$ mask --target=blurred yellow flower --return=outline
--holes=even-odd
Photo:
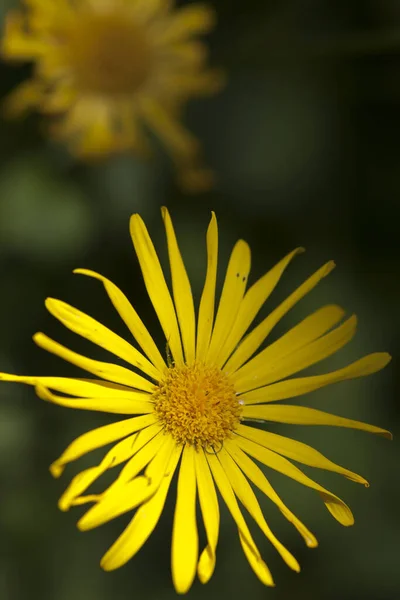
[[[284,315],[331,271],[335,263],[327,262],[248,333],[261,307],[275,288],[289,263],[302,249],[293,251],[246,290],[250,267],[250,247],[240,239],[231,254],[216,314],[215,307],[218,249],[217,221],[213,213],[207,233],[207,269],[197,317],[191,288],[168,211],[164,208],[162,212],[166,233],[172,281],[172,296],[151,239],[139,214],[131,217],[131,235],[149,296],[167,340],[166,358],[162,356],[146,327],[123,293],[104,276],[80,268],[76,272],[99,280],[136,343],[135,347],[89,316],[57,299],[46,299],[47,310],[65,326],[123,360],[129,367],[85,358],[37,332],[34,338],[37,345],[94,375],[98,379],[0,375],[1,380],[32,384],[41,398],[66,407],[127,415],[131,417],[90,431],[74,440],[49,469],[58,478],[68,463],[97,448],[116,443],[98,465],[82,471],[72,481],[58,502],[61,510],[88,503],[93,504],[77,523],[80,530],[92,529],[124,513],[137,509],[130,523],[100,561],[105,570],[117,569],[133,557],[148,539],[160,518],[173,475],[178,470],[178,484],[171,546],[173,583],[177,592],[187,593],[197,573],[201,582],[206,583],[214,572],[219,531],[218,489],[237,526],[241,545],[253,570],[264,584],[273,586],[273,579],[252,537],[239,506],[241,502],[290,568],[299,572],[299,563],[271,532],[249,481],[262,491],[298,531],[309,548],[318,546],[316,538],[283,502],[253,459],[316,491],[334,518],[347,527],[355,522],[348,506],[338,497],[304,474],[292,461],[341,474],[353,481],[369,485],[363,477],[338,465],[308,445],[261,428],[258,423],[278,422],[295,424],[339,426],[367,431],[391,438],[391,433],[378,427],[306,407],[274,402],[306,394],[330,384],[375,373],[391,360],[387,353],[372,353],[337,371],[315,376],[291,377],[333,354],[351,340],[357,327],[354,315],[342,322],[344,312],[340,307],[328,304],[309,316],[276,341],[260,349],[268,335]],[[125,463],[112,484],[102,493],[85,495],[87,488],[109,469]],[[196,511],[198,497],[208,544],[200,554]]]
[[[181,124],[181,114],[184,104],[191,97],[213,93],[221,87],[222,74],[205,68],[207,53],[205,46],[196,38],[214,26],[214,12],[204,4],[194,4],[175,10],[173,0],[36,0],[24,0],[23,10],[11,11],[7,17],[2,46],[2,56],[6,59],[35,62],[34,76],[11,94],[6,103],[6,112],[12,117],[30,109],[38,109],[43,113],[59,117],[51,128],[52,134],[66,141],[74,153],[84,157],[104,156],[111,153],[131,150],[145,157],[150,152],[146,129],[152,130],[163,141],[176,165],[181,183],[189,189],[196,190],[208,187],[212,181],[211,172],[201,166],[200,148],[197,141]]]

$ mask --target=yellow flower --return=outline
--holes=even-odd
[[[145,156],[149,151],[145,128],[153,130],[167,147],[176,165],[182,184],[194,190],[211,184],[211,173],[201,166],[199,144],[180,122],[182,109],[188,98],[215,92],[222,83],[221,74],[205,69],[207,54],[205,46],[195,38],[213,28],[215,14],[204,4],[193,4],[175,11],[172,0],[38,0],[23,0],[25,5],[22,11],[12,11],[7,17],[2,49],[4,59],[33,61],[36,67],[33,78],[19,87],[9,98],[6,109],[11,116],[33,108],[59,118],[52,128],[52,134],[67,141],[73,152],[87,157],[105,155],[130,149]]]
[[[201,582],[206,583],[214,572],[219,531],[218,489],[237,526],[241,545],[254,572],[265,585],[273,585],[273,579],[250,533],[237,500],[242,503],[290,568],[299,572],[299,563],[271,532],[249,481],[264,493],[300,533],[308,547],[318,546],[316,538],[282,501],[254,459],[316,491],[334,518],[346,527],[354,523],[350,508],[338,497],[307,476],[291,460],[344,475],[352,481],[369,485],[363,477],[338,465],[308,445],[258,427],[259,421],[311,425],[328,425],[358,429],[390,437],[388,430],[307,407],[275,402],[303,395],[329,384],[374,373],[391,361],[387,353],[372,353],[337,371],[315,376],[290,377],[335,353],[353,337],[357,326],[354,315],[342,322],[344,311],[336,305],[326,305],[309,316],[276,341],[260,349],[268,335],[281,318],[334,268],[334,262],[327,262],[247,334],[264,302],[275,288],[288,264],[302,249],[298,247],[247,289],[250,266],[250,247],[240,239],[231,254],[218,306],[215,314],[218,241],[217,221],[213,213],[207,233],[207,270],[197,318],[191,288],[168,211],[164,208],[162,212],[166,233],[172,281],[172,297],[155,250],[141,216],[131,216],[131,235],[149,296],[167,340],[166,358],[158,349],[146,327],[123,293],[108,279],[92,271],[79,268],[76,272],[99,280],[137,344],[130,344],[89,316],[57,299],[46,299],[47,310],[66,327],[122,359],[128,367],[83,357],[38,332],[33,339],[39,346],[94,375],[98,379],[0,375],[1,380],[32,384],[41,398],[66,407],[127,415],[131,417],[96,429],[76,438],[50,467],[52,475],[59,478],[68,463],[105,444],[116,443],[99,464],[76,475],[58,502],[61,510],[88,503],[93,504],[78,522],[79,530],[89,530],[133,509],[137,509],[129,525],[102,558],[101,565],[107,571],[120,567],[136,554],[151,534],[159,520],[174,473],[178,470],[178,484],[171,545],[173,582],[177,593],[187,593],[197,573]],[[85,495],[90,485],[109,469],[125,463],[114,482],[103,493]],[[208,543],[199,556],[196,506],[198,498]]]

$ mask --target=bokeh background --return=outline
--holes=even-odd
[[[129,215],[141,212],[162,255],[166,256],[159,206],[169,206],[198,299],[205,271],[205,233],[211,209],[218,213],[221,236],[220,264],[225,266],[233,243],[240,235],[252,245],[254,278],[299,244],[308,249],[290,267],[265,309],[271,309],[324,262],[334,257],[339,267],[296,307],[277,328],[276,336],[324,303],[334,302],[359,315],[359,334],[339,355],[321,364],[314,372],[334,369],[371,351],[390,350],[395,357],[388,369],[367,379],[343,383],[299,399],[308,405],[390,428],[396,436],[392,443],[368,434],[332,428],[276,427],[272,429],[311,443],[333,460],[363,474],[372,484],[367,490],[333,474],[316,473],[316,478],[350,503],[356,518],[355,526],[346,530],[334,521],[314,493],[272,472],[271,480],[292,509],[308,524],[320,541],[319,549],[308,550],[298,535],[266,499],[261,502],[273,530],[302,563],[300,575],[290,572],[267,541],[255,534],[276,581],[276,589],[266,589],[256,579],[243,556],[233,521],[223,509],[216,573],[205,589],[197,581],[188,595],[190,599],[251,598],[396,599],[400,596],[398,432],[399,426],[397,357],[399,316],[400,88],[400,5],[398,0],[214,0],[220,25],[211,40],[213,62],[227,70],[230,82],[218,97],[191,103],[186,120],[202,141],[208,162],[219,176],[213,192],[189,197],[176,188],[170,166],[160,148],[151,163],[143,164],[125,155],[94,165],[80,164],[45,139],[42,120],[35,115],[19,122],[0,121],[0,370],[23,374],[74,375],[78,371],[35,347],[30,336],[40,330],[77,350],[100,358],[103,353],[63,329],[45,311],[43,301],[48,296],[62,299],[88,312],[122,335],[127,335],[98,282],[71,274],[74,267],[91,267],[115,281],[128,295],[160,343],[164,343],[144,289],[128,231]],[[167,599],[175,597],[170,575],[170,543],[174,498],[173,489],[161,522],[141,552],[123,569],[107,575],[98,567],[99,558],[123,528],[127,517],[83,535],[74,527],[81,509],[62,514],[57,508],[57,498],[77,469],[92,465],[100,456],[90,456],[69,468],[59,482],[52,479],[47,467],[76,435],[110,421],[107,416],[66,410],[37,400],[32,389],[5,383],[0,388],[0,600],[124,600],[132,598]],[[30,73],[30,66],[1,65],[0,90],[3,97]],[[0,20],[15,2],[0,0]]]

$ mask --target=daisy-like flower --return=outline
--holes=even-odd
[[[151,129],[165,144],[177,168],[182,184],[194,190],[211,185],[211,173],[201,166],[199,143],[181,124],[181,110],[189,98],[213,93],[220,88],[222,80],[220,73],[206,69],[207,50],[197,37],[213,28],[215,14],[204,4],[192,4],[176,11],[172,0],[24,0],[23,10],[11,11],[7,18],[1,53],[4,59],[35,62],[34,77],[19,87],[8,99],[7,112],[12,116],[33,108],[59,118],[50,130],[56,137],[66,140],[74,154],[90,157],[130,150],[143,155],[148,154],[148,142],[145,129]]]
[[[334,268],[334,262],[327,262],[255,327],[251,325],[290,262],[302,249],[294,250],[251,286],[247,286],[250,269],[250,248],[240,239],[232,250],[218,306],[215,312],[218,242],[217,221],[213,213],[207,233],[207,269],[197,317],[191,289],[168,210],[162,212],[166,233],[172,281],[171,295],[154,247],[142,218],[138,215],[131,216],[131,235],[149,296],[167,340],[168,351],[164,357],[128,299],[111,281],[92,271],[79,268],[76,272],[99,280],[131,334],[135,345],[126,341],[89,316],[58,299],[46,299],[47,310],[66,327],[122,359],[130,368],[81,356],[38,332],[33,338],[40,347],[94,375],[97,379],[0,375],[1,380],[32,384],[41,398],[66,407],[129,415],[126,419],[92,430],[73,441],[49,469],[58,478],[67,464],[100,447],[115,443],[100,463],[76,475],[58,502],[61,510],[88,503],[92,505],[77,523],[83,532],[136,509],[130,523],[100,561],[107,572],[123,565],[138,552],[158,523],[173,476],[178,471],[177,495],[171,545],[173,582],[177,593],[187,593],[197,573],[201,582],[207,583],[215,568],[220,516],[217,489],[235,521],[243,550],[256,575],[265,585],[273,585],[273,579],[252,537],[238,502],[245,507],[289,567],[299,572],[299,563],[270,530],[251,484],[260,489],[298,531],[309,548],[318,545],[314,535],[283,502],[257,463],[279,472],[316,491],[333,517],[347,527],[355,522],[350,509],[340,498],[316,482],[291,461],[338,473],[357,483],[369,485],[363,477],[335,463],[308,445],[268,431],[268,422],[348,427],[391,437],[390,432],[375,426],[298,405],[278,402],[303,395],[336,382],[367,375],[382,369],[391,359],[387,353],[372,353],[343,368],[322,375],[298,377],[298,373],[335,353],[354,336],[357,324],[354,315],[342,322],[344,311],[337,305],[326,305],[309,316],[276,341],[261,349],[268,335],[281,318]],[[90,493],[89,488],[105,471],[124,464],[114,482],[100,494]],[[198,499],[208,543],[199,556],[196,505]]]

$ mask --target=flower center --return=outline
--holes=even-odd
[[[146,37],[141,29],[128,17],[115,13],[104,13],[100,14],[82,13],[78,21],[65,32],[65,45],[66,59],[74,74],[76,85],[82,90],[95,93],[123,94],[135,92],[145,81],[149,74],[152,60],[152,53]]]
[[[158,388],[154,394],[155,410],[166,429],[174,438],[177,442],[190,444],[196,447],[217,451],[221,446],[223,442],[236,428],[240,422],[242,408],[237,397],[233,386],[220,369],[196,363],[194,365],[170,368],[164,380],[159,383]]]

